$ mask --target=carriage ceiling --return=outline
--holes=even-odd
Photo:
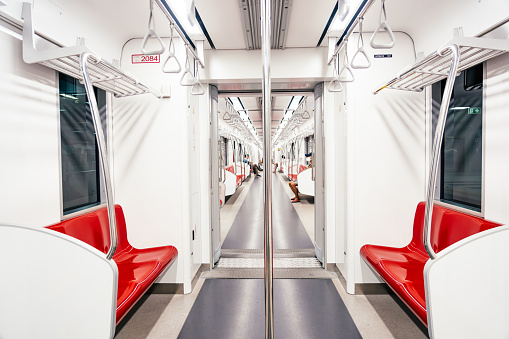
[[[261,94],[256,95],[244,96],[238,97],[247,111],[249,118],[260,138],[263,138],[263,126],[261,106],[262,98]],[[271,134],[273,137],[282,119],[287,108],[288,108],[293,96],[291,95],[276,95],[272,97],[272,111]],[[229,97],[219,97],[219,118],[222,119],[226,109],[226,101]],[[308,109],[312,116],[313,101],[312,103],[313,96],[311,95],[308,99]]]

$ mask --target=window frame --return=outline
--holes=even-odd
[[[61,121],[60,79],[60,74],[63,74],[75,79],[77,79],[67,74],[56,71],[55,76],[57,85],[56,92],[56,104],[58,112],[57,119],[58,129],[59,133],[58,137],[59,167],[60,213],[60,219],[61,221],[69,219],[106,207],[104,181],[103,174],[101,170],[99,153],[97,141],[95,139],[96,149],[97,176],[98,202],[94,203],[86,204],[81,205],[64,212],[63,181],[62,141],[61,130],[62,126]],[[105,116],[103,128],[108,139],[110,138],[111,132],[109,128],[111,124],[109,122],[111,103],[110,93],[105,91],[105,98],[104,105],[106,118]],[[109,140],[106,140],[106,145],[110,145]],[[109,152],[106,150],[107,157],[109,158]],[[96,91],[101,89],[94,87]]]
[[[442,170],[443,168],[442,163],[443,153],[441,150],[441,153],[438,165],[439,169],[435,186],[434,204],[441,206],[467,214],[483,218],[485,217],[485,178],[486,140],[486,96],[487,74],[487,62],[482,62],[483,77],[482,100],[482,143],[481,147],[482,151],[481,162],[481,200],[480,211],[469,208],[466,204],[461,206],[445,201],[441,201]],[[427,177],[429,181],[429,164],[432,156],[434,136],[433,123],[433,105],[432,86],[430,85],[427,90],[427,97],[426,101],[428,105],[427,114],[429,126],[428,131],[428,149],[426,161],[427,173]],[[442,150],[444,145],[442,139]]]

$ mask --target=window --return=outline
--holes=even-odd
[[[63,207],[64,214],[72,213],[77,210],[96,205],[100,203],[100,183],[98,150],[92,118],[85,89],[78,80],[64,74],[59,74],[60,112],[61,140]],[[95,89],[99,108],[104,117],[106,95],[104,91]]]
[[[441,152],[439,182],[436,193],[440,192],[440,201],[481,212],[482,192],[482,178],[483,110],[483,63],[464,71],[456,78],[447,117]],[[435,129],[445,84],[445,79],[443,81],[432,86],[433,111],[433,136]]]

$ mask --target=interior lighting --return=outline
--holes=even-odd
[[[78,98],[74,96],[69,94],[61,93],[60,96],[64,97],[69,99],[78,100]]]
[[[284,121],[288,121],[290,119],[294,112],[293,110],[287,110],[284,115],[283,120]]]
[[[451,107],[453,108],[449,108],[449,110],[459,110],[468,109],[471,107]]]
[[[332,31],[336,32],[339,31],[344,31],[349,23],[357,12],[358,12],[359,8],[366,0],[351,0],[347,1],[349,8],[349,10],[347,14],[342,21],[337,14],[335,17],[331,25],[330,24],[329,32]]]
[[[203,34],[200,27],[197,23],[194,25],[190,22],[187,16],[186,5],[186,1],[178,0],[166,0],[166,1],[174,13],[180,23],[188,34],[195,34],[193,35]]]
[[[302,96],[293,96],[288,107],[288,109],[292,110],[296,110],[298,107],[302,98]]]
[[[244,110],[244,106],[243,105],[238,97],[229,97],[229,99],[235,109],[235,110],[239,111]]]

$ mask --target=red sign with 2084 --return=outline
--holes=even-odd
[[[149,55],[139,54],[136,54],[132,55],[132,64],[147,63],[160,63],[160,55]]]

